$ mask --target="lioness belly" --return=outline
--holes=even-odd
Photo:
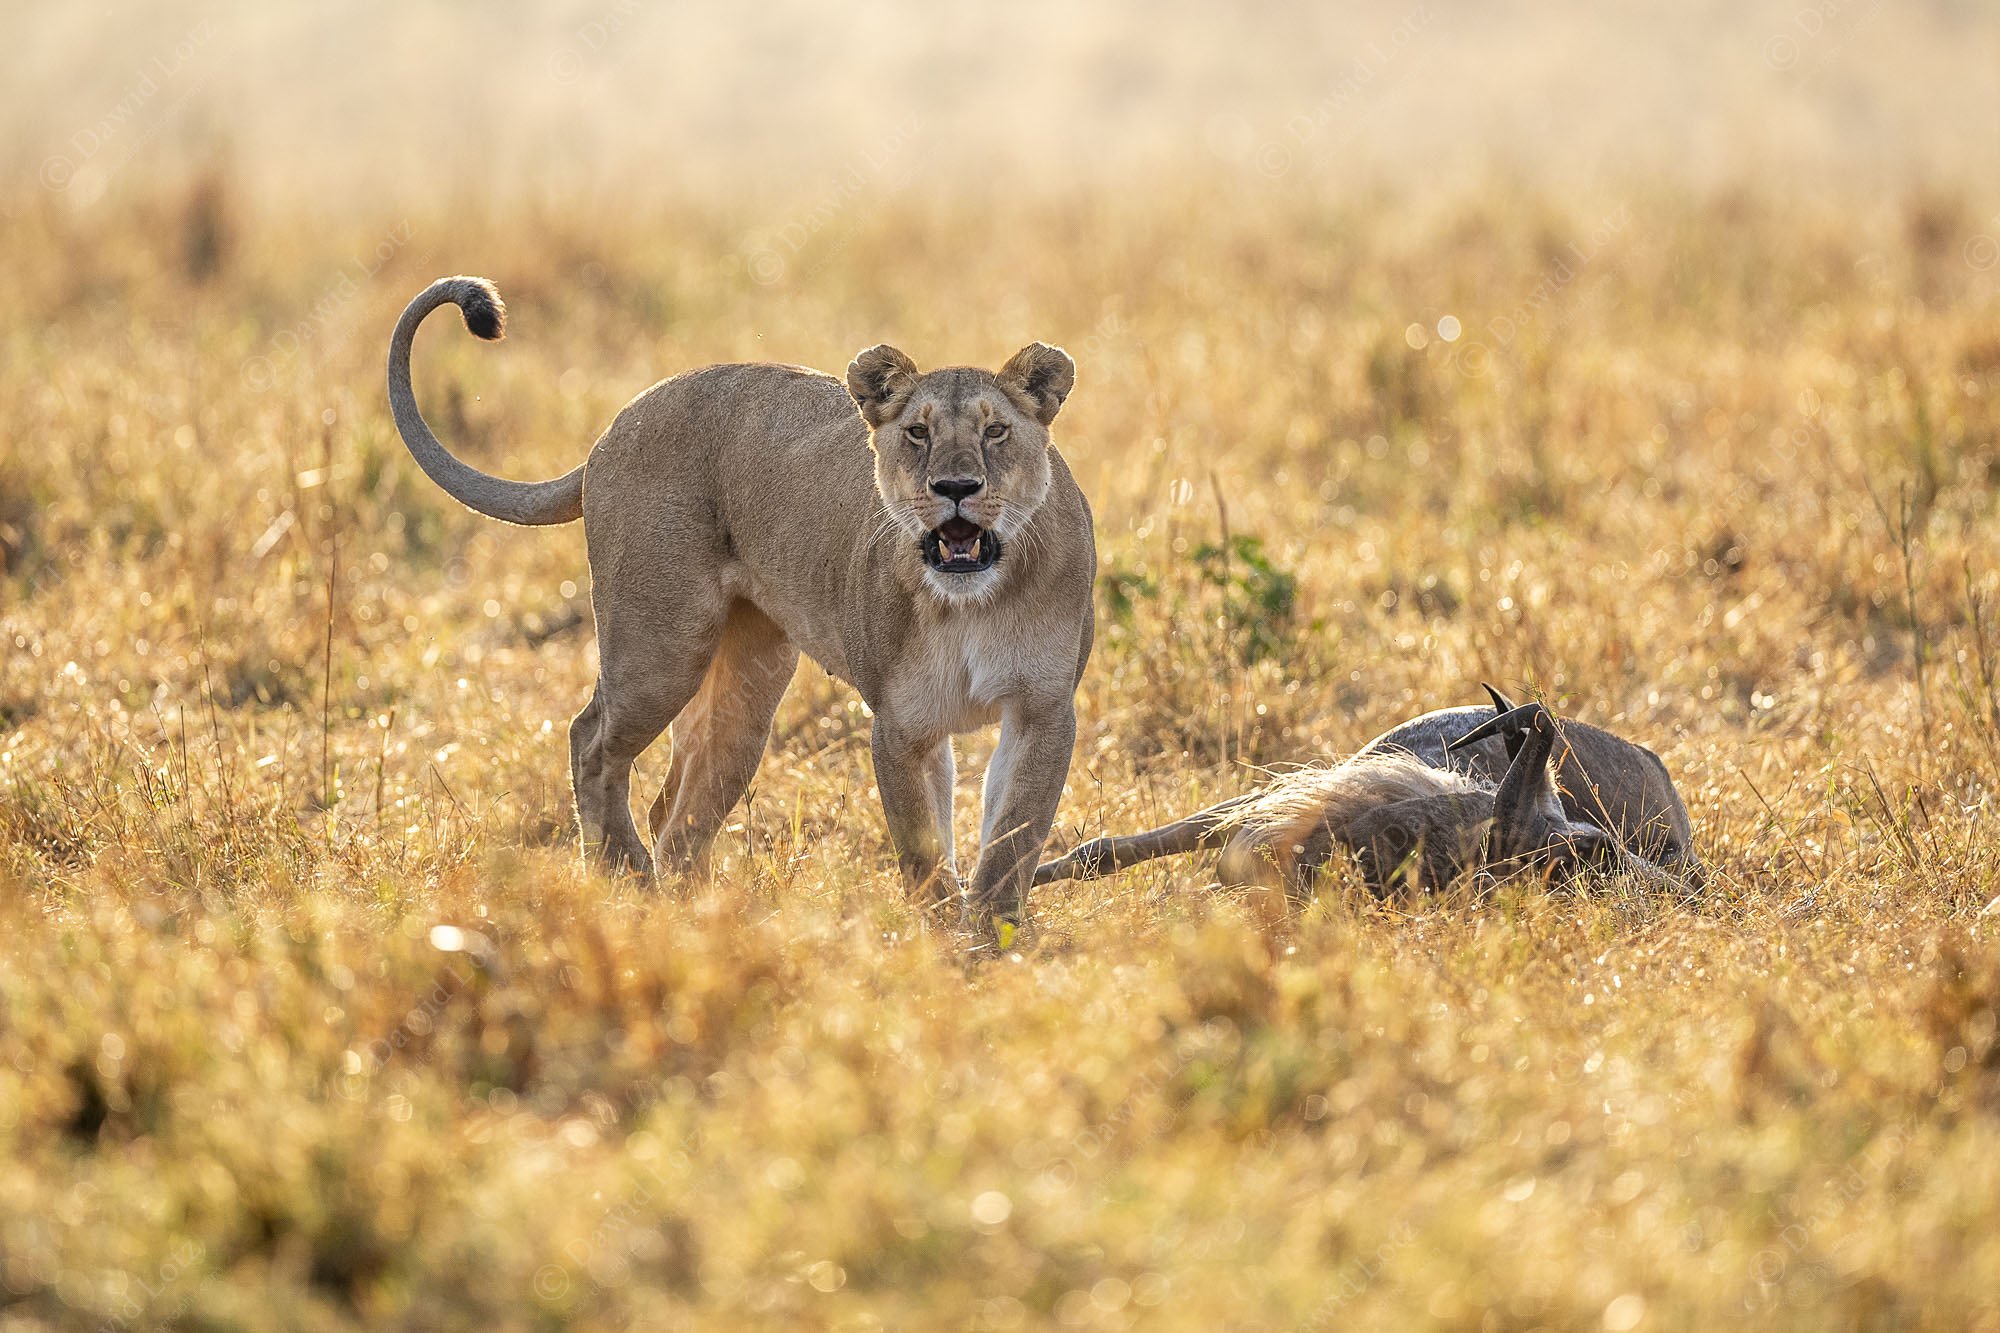
[[[719,581],[726,599],[747,601],[768,616],[785,634],[792,644],[836,679],[853,685],[855,681],[843,647],[842,618],[851,614],[841,590],[833,585],[825,561],[813,572],[784,567],[772,572],[740,558],[727,561],[719,572]],[[813,584],[814,576],[827,580],[825,587]]]

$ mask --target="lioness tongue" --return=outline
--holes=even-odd
[[[937,532],[940,556],[945,562],[954,563],[962,561],[977,562],[981,559],[984,534],[976,525],[958,520],[954,520]]]

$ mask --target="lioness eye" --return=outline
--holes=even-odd
[[[1005,424],[995,422],[986,428],[984,434],[986,439],[995,440],[1003,438],[1008,432],[1008,428]]]
[[[927,440],[929,435],[928,428],[921,424],[914,424],[906,427],[906,433],[909,439],[919,442]]]

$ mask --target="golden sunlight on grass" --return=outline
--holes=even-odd
[[[1215,144],[1137,190],[1066,178],[1036,192],[927,191],[893,164],[750,198],[715,192],[290,195],[248,131],[243,151],[172,170],[123,153],[90,201],[27,182],[0,198],[0,1323],[1,1328],[1681,1328],[2000,1327],[2000,835],[2000,570],[1993,545],[2000,466],[2000,200],[1933,183],[1828,195],[1672,178],[1427,188],[1242,169],[1218,188]],[[564,732],[594,678],[588,577],[579,528],[512,530],[461,511],[409,459],[383,404],[382,350],[403,302],[448,272],[491,275],[510,303],[509,339],[485,346],[437,318],[416,347],[417,394],[443,440],[482,468],[528,479],[570,468],[625,400],[665,373],[732,358],[840,366],[885,339],[929,364],[998,361],[1032,338],[1067,346],[1079,377],[1056,434],[1098,516],[1097,641],[1055,845],[1163,821],[1498,682],[1655,748],[1681,784],[1714,882],[1697,903],[1509,884],[1487,901],[1378,905],[1345,873],[1275,929],[1192,858],[1038,890],[1020,949],[979,964],[902,897],[872,781],[866,716],[851,692],[803,668],[707,886],[648,890],[578,866]],[[960,741],[959,844],[970,850],[990,733]],[[1830,19],[1800,68],[1876,40]],[[644,801],[665,773],[665,743],[639,765]],[[1284,114],[1258,110],[1251,128],[1287,143]]]
[[[1415,233],[1368,209],[1084,211],[1066,225],[1125,241],[1029,255],[1014,248],[1062,217],[863,218],[767,328],[761,286],[685,241],[733,224],[708,212],[636,222],[413,219],[375,277],[320,271],[271,222],[204,279],[185,260],[203,205],[163,198],[81,225],[24,215],[8,222],[7,643],[0,688],[0,874],[5,876],[0,1279],[21,1316],[246,1323],[277,1301],[309,1323],[886,1323],[1464,1324],[1966,1322],[1991,1305],[2000,1106],[1993,927],[1996,591],[1989,541],[1999,372],[1987,277],[1954,269],[1978,220],[1922,200],[1847,221],[1663,194],[1574,217],[1526,197],[1470,203]],[[1423,706],[1472,699],[1479,678],[1529,685],[1660,750],[1685,789],[1717,886],[1699,906],[1513,889],[1491,904],[1395,913],[1339,883],[1275,937],[1184,861],[1039,892],[1028,952],[969,972],[898,894],[853,696],[803,672],[710,888],[652,895],[575,866],[563,734],[593,667],[577,531],[509,531],[456,510],[408,462],[378,401],[380,330],[448,252],[502,278],[516,314],[507,344],[432,333],[419,349],[419,390],[448,438],[489,467],[543,476],[571,463],[616,404],[659,369],[757,353],[837,365],[863,325],[941,358],[991,358],[1034,334],[1075,348],[1084,376],[1061,438],[1101,516],[1100,639],[1059,839],[1150,821],[1243,788],[1256,766],[1340,753]],[[986,736],[962,746],[965,839]],[[904,296],[869,291],[874,257],[892,254]],[[953,315],[988,290],[1008,295],[977,328]],[[1588,262],[1568,247],[1622,217]],[[364,225],[333,252],[374,253]]]

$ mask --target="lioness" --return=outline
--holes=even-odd
[[[906,883],[943,899],[960,894],[952,837],[953,735],[999,719],[1002,733],[985,778],[980,853],[963,906],[978,925],[1017,921],[1066,778],[1076,731],[1072,697],[1091,649],[1095,549],[1090,510],[1048,431],[1074,383],[1074,364],[1062,350],[1035,342],[995,373],[966,367],[920,372],[907,355],[885,344],[859,353],[842,382],[805,368],[765,364],[720,365],[665,379],[628,403],[577,468],[557,480],[523,484],[483,474],[446,452],[420,415],[410,383],[410,353],[417,326],[437,306],[455,302],[476,337],[502,337],[505,307],[486,280],[459,276],[436,281],[406,307],[391,338],[388,396],[404,443],[434,482],[474,511],[520,525],[584,521],[601,670],[592,698],[571,724],[572,777],[584,849],[610,868],[704,870],[713,836],[751,781],[800,651],[857,689],[873,713],[872,749],[878,787]],[[671,769],[651,815],[652,854],[638,834],[628,804],[632,761],[671,725]]]

